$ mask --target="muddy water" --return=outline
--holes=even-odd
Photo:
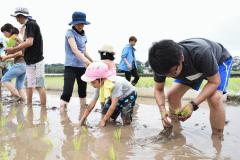
[[[227,116],[227,121],[224,133],[224,139],[221,140],[217,137],[211,137],[211,131],[209,121],[209,111],[205,104],[187,121],[180,126],[175,128],[173,133],[168,139],[164,138],[159,138],[158,134],[162,129],[158,108],[154,105],[150,105],[149,101],[144,106],[145,101],[138,100],[138,107],[136,107],[133,122],[130,126],[121,126],[120,118],[117,123],[108,123],[106,128],[97,127],[101,116],[98,109],[92,112],[87,121],[88,127],[79,127],[78,122],[81,114],[77,97],[72,99],[67,112],[60,114],[59,110],[53,107],[58,107],[59,101],[59,96],[53,95],[48,95],[48,105],[47,109],[41,108],[36,101],[32,107],[28,107],[21,105],[5,103],[1,106],[0,113],[0,159],[23,160],[80,160],[90,160],[94,159],[105,160],[110,160],[116,158],[120,160],[145,160],[158,159],[156,160],[187,159],[239,159],[240,155],[239,149],[240,147],[240,107],[234,106],[227,106],[226,110]]]

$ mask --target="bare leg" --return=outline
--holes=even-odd
[[[60,112],[62,112],[66,111],[67,105],[69,103],[61,99],[60,102]]]
[[[46,95],[45,88],[43,87],[39,87],[37,88],[36,88],[39,94],[41,106],[44,107],[46,106]]]
[[[33,92],[33,88],[28,88],[26,89],[27,97],[27,105],[30,105],[31,107],[32,103],[32,98]]]
[[[83,108],[86,106],[86,98],[80,98],[80,107]]]
[[[207,99],[208,101],[209,106],[210,110],[210,121],[212,129],[212,133],[213,135],[217,134],[218,135],[222,135],[223,133],[224,128],[225,124],[225,111],[223,101],[223,93],[220,91],[216,91],[212,96]]]
[[[15,96],[20,97],[20,96],[17,89],[15,88],[14,84],[8,81],[9,82],[3,82],[3,85],[10,91],[13,96]]]
[[[79,119],[81,119],[81,117],[82,117],[86,107],[86,98],[80,98],[80,112]]]
[[[178,83],[174,83],[171,87],[167,95],[167,97],[169,105],[170,116],[172,120],[173,128],[174,133],[176,129],[177,130],[180,130],[181,128],[179,120],[175,118],[174,117],[172,114],[175,114],[175,110],[181,107],[181,100],[183,96],[190,88],[191,87]]]
[[[26,101],[26,90],[24,89],[19,89],[18,92],[20,96],[23,100],[25,103]]]

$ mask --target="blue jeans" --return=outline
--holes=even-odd
[[[132,120],[133,108],[134,110],[135,103],[137,96],[137,95],[136,91],[134,91],[127,96],[127,97],[120,99],[119,100],[117,105],[116,108],[111,116],[112,119],[116,120],[120,113],[121,113],[121,117],[123,121],[124,124],[130,124]],[[106,114],[108,110],[111,105],[111,98],[108,98],[105,103],[103,107],[102,113],[105,114]]]
[[[26,71],[26,64],[24,63],[17,63],[15,64],[9,69],[8,70],[4,75],[1,80],[1,82],[9,82],[14,78],[16,78],[16,89],[19,89],[17,90],[24,88],[24,82]]]

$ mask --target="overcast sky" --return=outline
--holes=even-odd
[[[100,59],[97,50],[104,44],[111,44],[117,53],[116,58],[118,64],[122,49],[128,42],[129,36],[134,35],[138,38],[136,55],[137,59],[144,62],[147,60],[148,50],[152,43],[164,39],[171,39],[178,41],[193,37],[201,37],[210,39],[221,43],[235,56],[240,54],[240,19],[239,4],[237,0],[12,0],[10,1],[2,1],[0,12],[0,26],[6,23],[11,23],[17,27],[20,27],[15,18],[9,15],[14,12],[15,8],[20,6],[28,8],[31,16],[38,21],[37,22],[41,28],[44,42],[44,55],[46,63],[64,63],[64,39],[66,31],[69,27],[68,24],[71,20],[71,16],[74,11],[81,11],[87,13],[87,20],[92,23],[84,27],[88,40],[87,47],[88,53],[96,60]]]

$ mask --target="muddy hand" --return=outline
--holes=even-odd
[[[86,126],[86,124],[85,120],[80,120],[80,126]]]
[[[162,111],[164,112],[161,112],[162,122],[164,128],[167,127],[171,127],[172,126],[171,121],[171,119],[166,111]]]
[[[106,121],[102,120],[100,122],[100,127],[105,127],[106,125]]]
[[[179,112],[178,117],[179,120],[184,122],[186,120],[191,117],[193,111],[193,107],[192,104],[188,103],[190,104],[188,104],[181,108]]]

